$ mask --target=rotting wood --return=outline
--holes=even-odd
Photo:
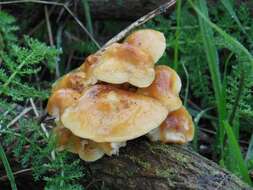
[[[85,184],[91,189],[95,188],[99,189],[103,187],[104,189],[145,190],[185,189],[204,190],[238,190],[243,189],[247,190],[251,188],[240,180],[240,179],[227,171],[221,168],[215,163],[203,157],[185,146],[171,145],[167,145],[159,143],[152,143],[143,138],[128,143],[127,147],[121,149],[119,156],[106,157],[93,163],[87,164],[90,170],[91,180]]]

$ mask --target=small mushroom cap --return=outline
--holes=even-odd
[[[96,55],[91,55],[87,57],[85,61],[81,66],[77,68],[65,75],[60,78],[53,84],[52,88],[52,92],[54,92],[60,89],[69,88],[77,91],[80,93],[87,87],[93,85],[97,83],[97,81],[93,75],[92,74],[92,69],[97,61],[98,60],[98,56]]]
[[[50,97],[48,101],[47,108],[47,112],[51,115],[56,117],[57,119],[62,114],[65,109],[75,103],[79,99],[81,95],[76,91],[71,89],[61,89],[54,92],[53,93]]]
[[[183,144],[192,140],[194,135],[194,126],[191,115],[188,112],[184,107],[181,107],[181,108],[169,114],[166,119],[161,125],[160,127],[160,131],[161,141],[165,143],[174,143]]]
[[[78,154],[81,159],[88,162],[95,161],[101,158],[104,154],[104,153],[103,149],[98,146],[98,143],[88,140],[83,139],[74,135],[70,130],[61,126],[57,126],[59,127],[55,127],[53,131],[56,135],[57,139],[57,150],[59,151],[66,150],[73,153]],[[105,143],[103,144],[108,144],[109,146],[109,143]]]
[[[168,114],[168,110],[158,101],[152,98],[115,88],[108,85],[95,85],[90,87],[84,91],[82,96],[79,100],[78,103],[66,109],[62,115],[61,120],[64,126],[72,131],[76,135],[82,138],[89,139],[98,142],[122,142],[139,137],[147,133],[151,130],[159,126],[164,120]]]
[[[56,135],[57,145],[57,150],[61,151],[64,150],[68,150],[68,151],[73,153],[77,153],[80,151],[82,143],[82,141],[86,141],[83,139],[81,139],[81,138],[74,135],[73,134],[70,130],[66,128],[61,126],[58,126],[53,129],[53,133]],[[85,142],[88,143],[88,141]]]
[[[96,84],[98,82],[94,75],[93,74],[93,70],[96,65],[98,62],[100,55],[98,54],[92,54],[87,57],[85,61],[85,62],[78,68],[86,74],[86,85],[87,83],[86,87],[89,86]]]
[[[106,154],[109,156],[116,154],[120,153],[119,152],[119,149],[122,147],[126,146],[126,142],[107,142],[103,143],[97,143],[98,147],[100,147],[104,152]]]
[[[69,88],[78,91],[80,94],[83,91],[86,85],[86,74],[84,72],[80,71],[74,71],[65,75],[54,83],[53,86],[52,92],[54,92],[60,89]]]
[[[163,54],[166,48],[166,40],[163,34],[163,33],[150,29],[143,29],[135,32],[134,32],[128,36],[125,40],[126,43],[139,47],[143,50],[147,52],[152,58],[154,63],[158,61]]]
[[[154,79],[155,75],[152,58],[148,54],[137,47],[128,44],[124,44],[114,43],[107,48],[101,54],[98,60],[93,69],[93,74],[98,80],[114,84],[121,84],[127,82],[137,87],[146,87],[150,85]]]
[[[78,153],[85,150],[83,147],[92,142],[93,146],[92,144],[93,148],[95,145],[94,143],[96,143],[96,148],[100,149],[106,154],[109,156],[113,155],[114,154],[118,154],[120,148],[126,146],[126,142],[111,142],[113,143],[107,142],[102,142],[100,143],[94,142],[90,140],[86,140],[76,136],[68,129],[64,127],[60,126],[58,126],[53,129],[53,133],[56,135],[57,143],[57,150],[61,151],[63,150],[67,150],[70,152],[74,153]]]
[[[147,96],[149,96],[161,101],[162,104],[166,106],[169,111],[170,112],[179,109],[182,105],[182,103],[179,97],[179,93],[181,89],[181,81],[179,77],[175,71],[169,67],[160,65],[155,67],[155,79],[152,84],[148,87],[146,88],[138,89],[138,92]]]
[[[104,153],[104,151],[98,146],[96,142],[90,141],[86,144],[84,143],[79,151],[79,157],[87,162],[92,162],[97,160],[103,157]]]

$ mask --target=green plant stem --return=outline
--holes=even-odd
[[[215,99],[217,106],[218,113],[219,119],[219,126],[217,131],[218,145],[219,151],[222,159],[223,159],[224,139],[225,132],[224,129],[222,121],[226,119],[227,112],[226,114],[226,105],[225,100],[222,89],[222,85],[221,80],[219,68],[219,62],[218,57],[217,50],[214,43],[213,32],[209,25],[204,21],[202,17],[199,16],[199,20],[201,33],[207,59],[209,69],[211,76],[213,88],[214,89]],[[201,13],[207,18],[208,18],[208,11],[207,6],[205,1],[199,0],[198,1],[198,6],[200,10]],[[194,3],[193,5],[192,3],[193,7],[195,7]]]
[[[243,69],[242,69],[240,77],[239,86],[236,97],[235,101],[233,105],[233,106],[229,119],[229,123],[233,124],[233,123],[237,109],[238,108],[241,97],[242,94],[245,81],[245,74]]]
[[[86,20],[87,26],[87,28],[91,35],[93,35],[92,18],[91,20],[90,9],[88,0],[82,0],[82,2],[84,10]]]
[[[225,65],[223,75],[223,82],[222,80],[223,85],[223,89],[226,89],[227,85],[226,77],[227,75],[227,70],[228,64],[234,54],[232,51],[228,56],[224,64]]]
[[[1,144],[0,145],[0,157],[4,166],[5,170],[11,185],[12,190],[17,190],[17,186],[16,185],[14,176],[9,163],[3,148]]]
[[[7,87],[10,83],[12,80],[16,75],[22,68],[25,64],[28,59],[33,56],[33,53],[30,54],[30,55],[25,58],[17,68],[11,75],[8,80],[4,83],[2,87],[3,87],[3,89]],[[1,95],[1,90],[0,93]]]
[[[176,5],[176,19],[177,25],[175,37],[175,41],[174,54],[174,63],[173,67],[177,72],[178,66],[178,58],[179,44],[180,28],[181,10],[181,6],[182,2],[181,0],[177,0]]]
[[[189,74],[183,62],[182,61],[182,66],[184,70],[186,77],[186,85],[184,99],[184,106],[187,107],[187,103],[189,91]]]
[[[241,150],[233,131],[232,128],[227,121],[223,121],[224,128],[225,128],[229,143],[230,147],[230,150],[233,150],[233,153],[234,157],[228,159],[233,160],[233,164],[234,162],[238,167],[239,172],[242,177],[242,179],[250,185],[252,185],[251,179],[250,179],[246,165],[242,156]]]
[[[253,135],[252,133],[251,137],[247,151],[245,158],[246,162],[247,161],[253,158]]]

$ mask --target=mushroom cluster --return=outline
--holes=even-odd
[[[131,34],[121,43],[115,43],[109,46],[102,51],[89,56],[80,67],[62,77],[53,85],[52,94],[48,101],[47,110],[50,115],[54,116],[57,125],[54,129],[57,139],[57,150],[66,150],[78,154],[80,158],[86,161],[94,161],[101,158],[105,154],[110,156],[119,152],[119,148],[125,146],[127,141],[146,135],[152,141],[160,141],[164,143],[174,143],[183,144],[192,140],[194,133],[194,127],[191,116],[183,106],[179,96],[181,85],[181,80],[175,71],[171,68],[167,66],[155,65],[165,51],[166,43],[164,35],[158,31],[147,29],[139,30]]]

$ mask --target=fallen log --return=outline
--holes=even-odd
[[[128,20],[136,19],[144,15],[158,7],[162,4],[166,3],[169,0],[108,0],[95,0],[88,2],[90,3],[90,7],[91,13],[93,18],[98,19],[108,19],[108,18]]]
[[[251,189],[248,185],[244,183],[237,177],[225,170],[221,168],[215,163],[203,157],[185,146],[171,145],[167,145],[159,143],[152,143],[144,139],[136,140],[128,143],[127,147],[121,149],[119,156],[106,157],[93,163],[88,164],[91,173],[91,180],[86,184],[87,189],[93,189],[95,185],[98,189],[118,189],[131,190],[133,189],[144,190],[187,189],[211,190],[216,189],[216,190],[227,189],[232,190],[247,189]]]

